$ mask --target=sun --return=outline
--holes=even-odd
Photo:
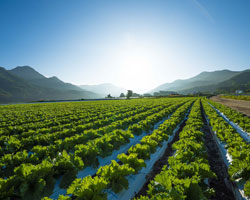
[[[122,85],[126,86],[126,88],[145,88],[150,87],[151,83],[148,79],[152,80],[152,78],[154,70],[154,58],[155,52],[153,52],[151,48],[146,43],[140,43],[137,41],[133,39],[130,38],[126,40],[126,41],[119,50],[116,54],[117,66],[119,69],[119,73],[120,77],[122,77],[120,81]]]

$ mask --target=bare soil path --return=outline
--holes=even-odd
[[[214,101],[230,107],[233,109],[238,111],[246,115],[250,116],[250,101],[238,100],[232,99],[228,99],[222,98],[219,96],[214,96],[211,98],[210,99]]]

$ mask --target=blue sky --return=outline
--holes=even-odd
[[[56,76],[64,81],[76,84],[96,84],[106,82],[114,83],[129,89],[152,89],[160,84],[178,79],[188,78],[204,71],[210,71],[222,69],[241,70],[250,69],[250,0],[140,0],[89,0],[0,0],[0,66],[10,69],[18,66],[27,65],[31,66],[41,73],[47,76]]]

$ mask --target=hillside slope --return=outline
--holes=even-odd
[[[248,70],[242,71],[241,73],[235,76],[228,80],[222,82],[217,85],[217,90],[221,91],[230,92],[234,92],[236,90],[249,90],[250,88],[250,69]]]
[[[0,102],[12,102],[16,100],[17,101],[31,100],[34,99],[34,95],[35,93],[37,97],[40,97],[39,91],[37,87],[31,85],[25,81],[11,74],[7,71],[4,68],[0,67]]]
[[[178,91],[179,93],[184,94],[201,92],[205,93],[207,92],[212,93],[210,92],[225,93],[232,93],[236,91],[234,90],[249,90],[250,88],[250,70],[246,70],[236,74],[236,75],[227,80],[221,82],[217,84],[215,84],[204,86],[195,87]]]
[[[89,99],[98,98],[101,96],[92,92],[83,90],[78,87],[71,84],[65,83],[58,79],[53,77],[51,78],[47,78],[37,72],[31,68],[23,67],[25,68],[19,67],[13,74],[13,71],[6,70],[0,66],[0,103],[21,102],[33,101],[46,100],[58,100],[85,99]],[[43,84],[38,84],[42,79]],[[24,69],[24,71],[21,70]]]
[[[42,87],[50,88],[54,89],[58,89],[62,91],[70,90],[83,91],[80,87],[74,85],[69,83],[66,83],[62,81],[56,77],[55,76],[48,78],[36,71],[32,68],[28,66],[25,66],[21,67],[17,67],[11,70],[8,70],[11,74],[23,79],[27,81],[32,84]]]
[[[227,80],[231,78],[240,73],[241,72],[226,70],[219,70],[221,71],[207,72],[203,72],[191,78],[182,80],[177,80],[171,83],[166,83],[161,85],[154,89],[149,92],[151,93],[156,92],[161,90],[164,91],[180,91],[197,87],[199,88],[205,86],[213,85]]]
[[[38,79],[47,78],[29,66],[19,66],[13,69],[9,70],[6,70],[13,75],[23,79],[28,80]]]

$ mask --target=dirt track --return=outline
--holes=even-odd
[[[220,98],[219,96],[215,96],[210,99],[214,101],[225,105],[231,107],[231,108],[243,113],[249,116],[250,116],[250,101],[239,100],[231,99]]]

